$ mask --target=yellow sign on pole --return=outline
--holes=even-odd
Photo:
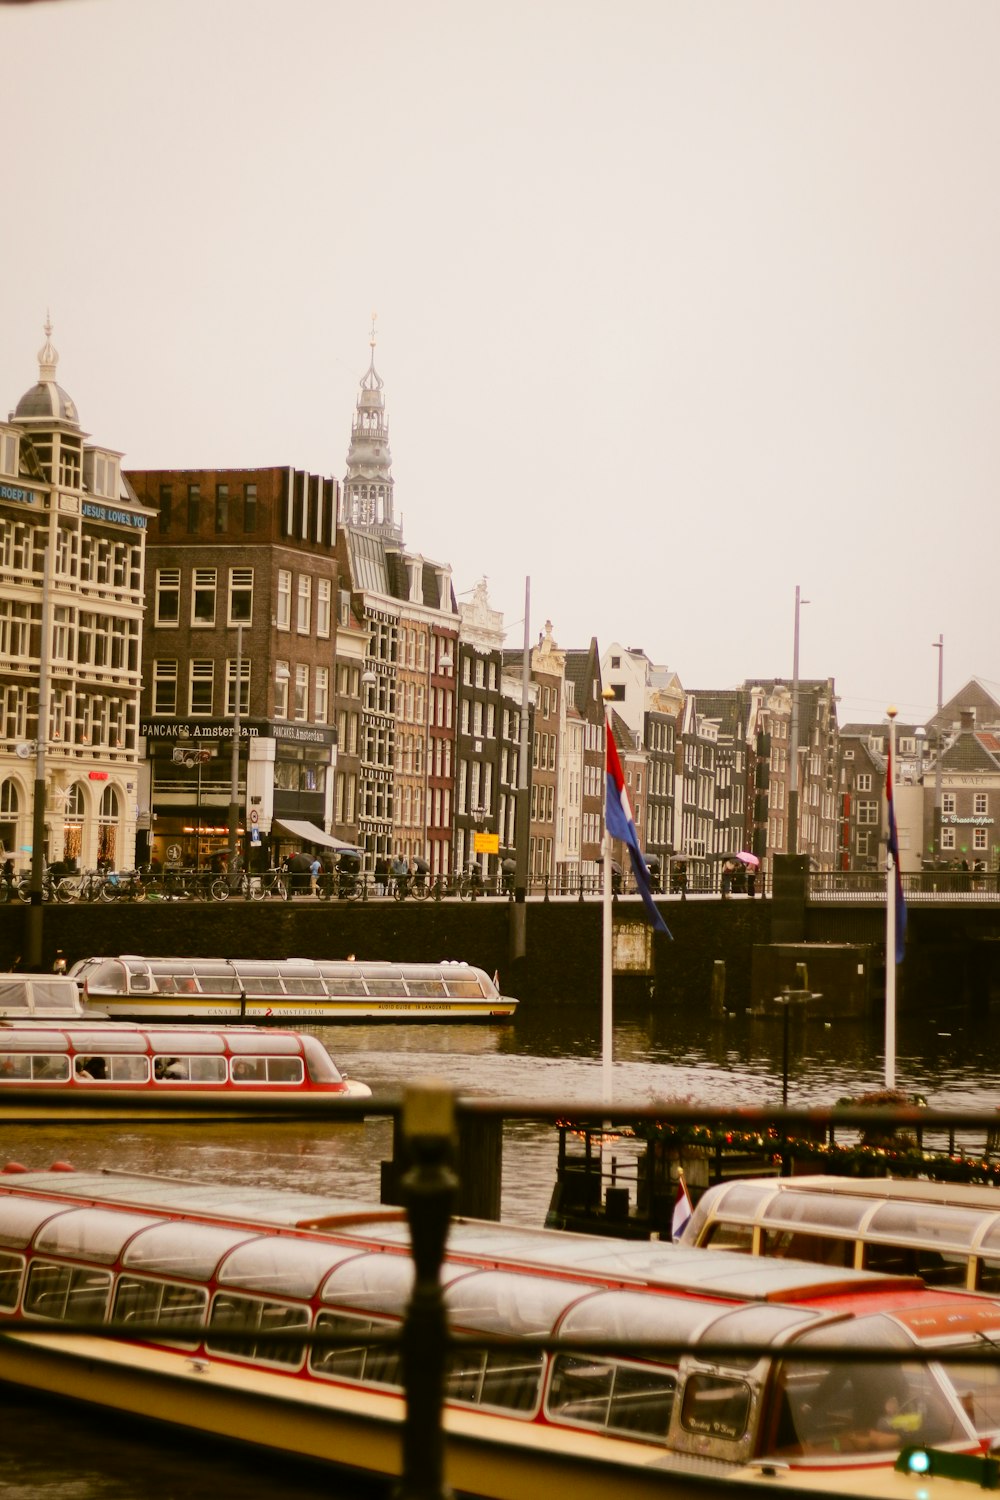
[[[499,835],[495,833],[489,833],[475,832],[474,837],[474,852],[478,854],[499,854]]]

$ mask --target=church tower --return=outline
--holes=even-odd
[[[347,471],[342,490],[340,523],[366,532],[398,545],[402,543],[402,527],[394,519],[391,462],[382,380],[374,366],[375,326],[374,314],[370,338],[371,356],[370,365],[361,382],[347,462]]]

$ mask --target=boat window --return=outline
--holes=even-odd
[[[763,1211],[762,1219],[765,1223],[788,1225],[806,1224],[824,1229],[828,1227],[848,1231],[855,1230],[870,1211],[871,1201],[853,1199],[833,1193],[823,1195],[789,1190],[779,1192]]]
[[[17,1305],[25,1262],[24,1257],[9,1253],[0,1253],[0,1308],[13,1309]]]
[[[86,970],[85,985],[88,994],[97,991],[119,994],[127,992],[131,981],[133,987],[149,988],[148,972],[145,968],[139,969],[130,965],[126,968],[119,960],[107,959],[95,964]],[[146,975],[146,983],[140,986],[136,982],[142,975]]]
[[[79,997],[75,981],[60,978],[51,980],[33,979],[31,983],[33,1003],[35,1011],[50,1010],[75,1010],[79,1008]]]
[[[127,974],[127,987],[130,992],[135,993],[150,992],[153,988],[153,981],[147,966],[130,963],[124,967]],[[99,968],[90,978],[90,982],[95,982],[103,988],[107,987],[125,991],[126,986],[121,984],[117,974],[105,976],[104,971]]]
[[[319,976],[299,977],[284,975],[283,980],[285,993],[291,995],[312,995],[325,996],[326,992],[324,982]]]
[[[129,1056],[122,1057],[111,1054],[77,1055],[74,1061],[74,1075],[81,1083],[140,1083],[149,1080],[149,1063],[147,1057]]]
[[[483,997],[483,992],[478,980],[474,978],[453,978],[449,975],[446,979],[446,990],[449,997],[464,999],[479,999]]]
[[[282,1236],[264,1236],[236,1248],[225,1260],[219,1269],[217,1278],[220,1285],[229,1285],[305,1299],[315,1295],[320,1284],[336,1262],[357,1252],[331,1244],[295,1240]]]
[[[902,1243],[935,1245],[940,1248],[967,1249],[987,1223],[990,1216],[980,1212],[965,1210],[950,1205],[946,1207],[925,1203],[887,1203],[880,1206],[872,1217],[866,1231],[866,1238],[892,1238]]]
[[[29,987],[27,981],[16,979],[2,979],[0,983],[0,1008],[24,1011],[29,1008]]]
[[[414,1276],[413,1261],[407,1256],[379,1253],[357,1255],[334,1270],[323,1286],[321,1297],[324,1302],[363,1307],[376,1312],[403,1314],[410,1299]]]
[[[545,1363],[541,1353],[502,1349],[483,1351],[463,1347],[450,1355],[446,1375],[446,1395],[449,1400],[525,1413],[535,1413]]]
[[[165,1054],[154,1057],[154,1078],[160,1083],[185,1082],[215,1084],[224,1082],[227,1076],[226,1058],[219,1056],[202,1056],[188,1057]]]
[[[665,1369],[654,1369],[584,1354],[558,1356],[555,1361],[546,1407],[547,1414],[559,1421],[642,1435],[666,1440],[676,1387],[676,1375]]]
[[[570,1285],[552,1278],[497,1271],[460,1276],[446,1291],[445,1297],[449,1323],[456,1328],[520,1335],[548,1335],[568,1305],[583,1296],[590,1288]]]
[[[228,1292],[217,1292],[213,1299],[206,1346],[210,1351],[233,1358],[294,1367],[301,1366],[304,1355],[304,1345],[295,1341],[272,1338],[273,1334],[291,1329],[306,1328],[309,1323],[309,1308],[238,1295]],[[231,1333],[236,1331],[254,1335],[237,1341],[221,1340],[213,1335],[223,1332]]]
[[[967,1256],[958,1255],[944,1255],[934,1248],[915,1244],[896,1244],[875,1243],[863,1245],[863,1264],[866,1269],[885,1275],[904,1275],[919,1276],[931,1286],[965,1286],[968,1264]]]
[[[210,1278],[223,1255],[245,1241],[256,1237],[250,1229],[231,1229],[182,1221],[173,1221],[168,1223],[160,1223],[138,1235],[127,1247],[122,1257],[122,1264],[131,1268],[182,1276],[194,1280],[206,1280]]]
[[[367,977],[366,981],[368,994],[373,997],[399,997],[404,994],[401,977],[397,976],[381,978]]]
[[[800,1231],[789,1229],[769,1229],[762,1232],[761,1255],[772,1257],[797,1259],[838,1268],[849,1268],[854,1266],[855,1240],[817,1232]]]
[[[46,1221],[59,1216],[59,1209],[51,1203],[23,1200],[0,1196],[0,1245],[24,1249],[30,1244],[39,1226]]]
[[[117,1321],[166,1325],[204,1324],[208,1300],[208,1291],[201,1287],[166,1282],[134,1276],[123,1275],[119,1277],[114,1306],[114,1316]]]
[[[445,999],[447,994],[443,980],[439,978],[428,980],[406,978],[406,991],[411,998]]]
[[[707,1204],[708,1195],[701,1206],[710,1207],[710,1212],[714,1215],[754,1220],[762,1206],[775,1192],[774,1183],[740,1183],[727,1185],[721,1190],[710,1190],[713,1194],[711,1204]]]
[[[0,1084],[11,1081],[36,1082],[66,1081],[69,1077],[69,1058],[64,1054],[40,1054],[32,1055],[17,1053],[13,1054],[3,1053],[0,1057]]]
[[[248,997],[273,997],[276,993],[280,993],[277,982],[274,977],[249,976],[240,978],[240,992]]]
[[[237,1057],[231,1061],[231,1073],[234,1084],[301,1084],[304,1078],[303,1064],[300,1057]]]
[[[765,1446],[778,1454],[816,1454],[891,1451],[911,1443],[935,1445],[969,1437],[930,1368],[915,1364],[899,1365],[869,1362],[829,1363],[818,1356],[815,1364],[803,1361],[781,1367],[775,1388],[780,1394],[776,1410],[776,1428]]]
[[[747,1430],[751,1412],[751,1387],[743,1380],[703,1373],[695,1373],[690,1375],[685,1383],[680,1422],[686,1431],[723,1441],[739,1441]]]
[[[325,980],[327,994],[332,998],[345,997],[363,997],[367,994],[363,980],[359,977],[353,978],[336,978],[330,977]]]
[[[111,1284],[111,1273],[84,1267],[35,1260],[30,1266],[22,1309],[27,1316],[66,1320],[103,1320],[107,1307]]]
[[[315,1331],[359,1338],[359,1342],[353,1346],[325,1349],[317,1344],[310,1352],[310,1368],[315,1374],[329,1378],[357,1381],[400,1389],[402,1385],[400,1354],[395,1348],[363,1341],[363,1336],[373,1330],[384,1333],[398,1332],[398,1324],[324,1311],[317,1313]]]
[[[52,1219],[38,1231],[35,1241],[36,1250],[106,1263],[115,1262],[128,1238],[159,1222],[153,1217],[114,1210],[90,1207],[70,1210]]]
[[[318,1038],[303,1034],[301,1040],[308,1073],[313,1082],[322,1083],[341,1083],[343,1078],[334,1061]]]
[[[753,1225],[734,1223],[721,1219],[709,1224],[706,1231],[698,1240],[698,1244],[703,1247],[710,1245],[715,1249],[748,1254],[752,1253],[753,1243]]]
[[[1000,1369],[994,1356],[973,1364],[957,1364],[943,1360],[943,1370],[955,1391],[962,1409],[972,1424],[978,1437],[995,1439],[1000,1426]],[[977,1349],[981,1352],[990,1351],[989,1343],[962,1345],[963,1351]]]

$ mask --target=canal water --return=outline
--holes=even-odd
[[[297,1470],[292,1484],[282,1462],[267,1463],[173,1434],[121,1428],[121,1423],[3,1391],[3,1441],[0,1445],[0,1492],[6,1500],[181,1500],[237,1495],[250,1500],[293,1491],[302,1500],[357,1500],[362,1491],[310,1470]],[[44,1125],[3,1127],[1,1159],[40,1168],[62,1159],[79,1168],[104,1167],[275,1186],[378,1199],[380,1162],[391,1154],[391,1127],[385,1120],[332,1128],[314,1124],[91,1125],[62,1129]],[[520,1016],[513,1026],[341,1026],[316,1030],[344,1068],[380,1093],[395,1091],[414,1078],[434,1075],[463,1092],[521,1100],[596,1101],[601,1095],[600,1020],[593,1008],[552,1007]],[[735,1014],[710,1022],[705,1013],[620,1011],[614,1028],[614,1095],[617,1106],[659,1098],[727,1106],[780,1104],[785,1060],[781,1023]],[[941,1108],[988,1108],[1000,1103],[1000,1018],[942,1006],[937,1015],[899,1021],[896,1084]],[[788,1030],[787,1081],[789,1104],[822,1105],[881,1086],[883,1077],[882,1029],[856,1023],[817,1023],[794,1020]],[[505,1127],[503,1217],[517,1223],[542,1224],[554,1180],[557,1141],[551,1128],[520,1121]]]

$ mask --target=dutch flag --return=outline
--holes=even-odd
[[[673,1210],[671,1226],[671,1235],[673,1242],[679,1241],[688,1222],[692,1216],[693,1207],[684,1176],[680,1175],[678,1181],[677,1193]]]
[[[637,887],[642,897],[651,926],[673,938],[655,905],[650,887],[648,870],[640,848],[638,836],[633,819],[619,756],[609,723],[606,727],[607,788],[606,799],[606,827],[608,836],[623,842],[628,851]]]

